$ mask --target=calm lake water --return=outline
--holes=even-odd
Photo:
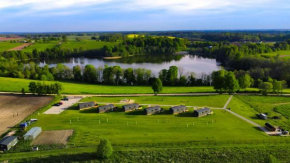
[[[137,56],[131,57],[112,60],[106,60],[98,58],[71,58],[60,60],[48,60],[40,61],[38,65],[43,66],[47,64],[51,67],[56,66],[59,62],[71,68],[77,65],[84,67],[88,64],[92,64],[96,67],[104,67],[104,65],[113,66],[118,65],[122,68],[143,68],[152,70],[152,73],[156,75],[163,69],[167,69],[171,66],[183,67],[185,73],[189,72],[193,72],[197,75],[204,73],[208,74],[212,72],[221,68],[220,63],[214,59],[208,58],[204,58],[199,56],[193,55],[170,55],[172,56],[164,55],[148,55],[144,56]]]

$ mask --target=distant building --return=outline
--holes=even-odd
[[[178,106],[175,106],[170,108],[169,110],[171,114],[177,114],[182,113],[187,111],[187,110],[186,106],[182,105]]]
[[[265,127],[270,131],[277,132],[279,129],[276,127],[267,122],[266,124],[265,122]]]
[[[124,112],[130,111],[137,110],[139,109],[139,104],[135,103],[131,104],[125,105],[122,107],[122,109]]]
[[[10,137],[6,137],[1,140],[0,141],[0,150],[5,151],[9,150],[13,147],[18,143],[18,138],[15,136],[8,136]]]
[[[206,116],[212,113],[212,111],[208,108],[202,108],[204,109],[195,110],[194,113],[193,113],[195,117],[201,117]]]
[[[116,107],[112,104],[110,104],[106,105],[97,107],[97,111],[98,113],[102,113],[112,111],[114,111],[112,110]]]
[[[24,137],[24,140],[34,140],[42,131],[41,127],[35,127],[31,128],[23,137]]]
[[[155,106],[153,107],[149,107],[145,109],[144,110],[145,115],[150,115],[158,113],[159,113],[163,110],[159,107],[161,106]]]
[[[90,102],[79,103],[79,105],[78,105],[80,110],[83,109],[94,107],[96,105],[95,102],[92,101]]]

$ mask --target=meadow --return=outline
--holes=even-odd
[[[65,89],[61,92],[64,94],[131,94],[135,93],[140,94],[153,94],[152,88],[149,86],[114,86],[102,85],[83,83],[63,81],[59,83],[61,83]],[[29,83],[33,81],[37,82],[37,80],[33,80],[14,78],[10,78],[0,77],[0,92],[20,92],[23,87],[27,92],[29,91],[28,87]],[[162,93],[188,93],[209,92],[215,92],[215,90],[211,87],[164,87]],[[50,82],[46,81],[45,83],[53,83],[56,81]],[[43,81],[38,81],[41,82]]]
[[[278,54],[280,58],[285,59],[290,59],[290,51],[285,50],[283,51],[279,51],[275,52],[267,53],[262,54],[262,56],[276,57]]]
[[[18,46],[22,45],[24,43],[10,43],[9,41],[7,42],[0,42],[0,52],[7,51]]]
[[[83,48],[83,50],[87,50],[98,49],[104,48],[102,47],[106,45],[111,46],[113,46],[117,44],[118,43],[106,42],[91,40],[83,40],[79,41],[73,40],[71,40],[65,43],[62,43],[61,48],[64,49],[73,49],[78,48],[76,49]]]
[[[290,130],[290,122],[287,116],[287,111],[288,107],[280,107],[290,103],[290,98],[288,97],[266,96],[248,96],[236,95],[232,100],[229,105],[228,107],[230,107],[232,111],[233,111],[261,125],[262,127],[267,122],[277,126],[280,126],[285,129]],[[269,119],[265,120],[259,119],[256,115],[256,114],[260,114],[258,113],[264,113],[268,114]],[[276,109],[274,108],[278,108],[278,112]],[[272,117],[277,117],[279,118],[274,118]]]
[[[43,51],[47,49],[47,48],[51,49],[49,48],[53,48],[57,46],[58,45],[58,41],[52,41],[48,43],[35,43],[31,45],[30,46],[23,49],[22,51],[25,52],[31,52],[35,49],[37,49],[39,51]]]

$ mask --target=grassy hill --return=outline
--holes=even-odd
[[[24,43],[11,43],[8,41],[6,42],[0,42],[0,52],[7,51],[10,49],[11,49],[18,46],[22,45]]]

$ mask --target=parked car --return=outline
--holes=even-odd
[[[67,101],[70,100],[66,97],[65,97],[61,100],[63,101]]]
[[[59,106],[63,104],[64,103],[60,102],[53,105],[54,106]]]

